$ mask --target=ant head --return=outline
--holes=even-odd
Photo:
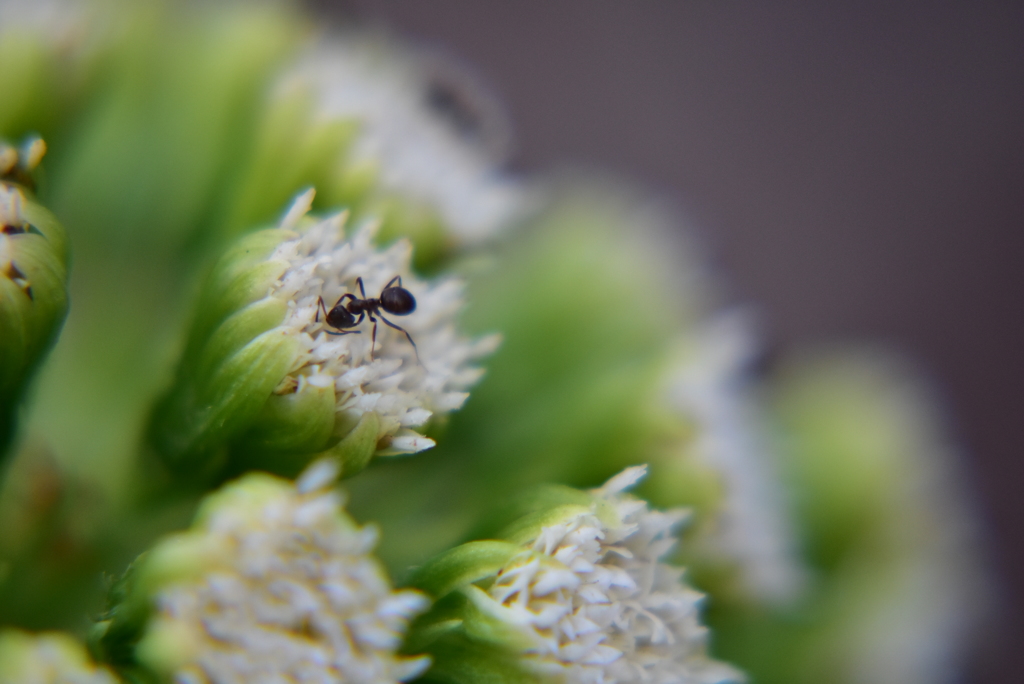
[[[352,327],[356,324],[356,318],[351,312],[347,310],[343,304],[338,304],[329,311],[326,315],[326,320],[327,324],[334,328],[341,329]]]
[[[413,312],[416,307],[416,302],[412,294],[407,290],[401,287],[395,286],[385,288],[381,293],[380,298],[381,307],[387,312],[394,315],[407,315]]]

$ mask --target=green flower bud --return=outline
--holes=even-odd
[[[0,448],[0,453],[13,436],[15,413],[26,384],[40,361],[55,339],[67,312],[67,248],[64,230],[49,211],[27,196],[20,186],[0,181],[0,360]],[[28,170],[22,161],[15,166]]]
[[[184,3],[159,0],[104,0],[60,3],[85,8],[98,26],[82,38],[96,54],[81,99],[89,109],[62,122],[51,141],[54,155],[47,160],[46,202],[75,236],[75,275],[72,285],[73,309],[61,343],[56,346],[36,389],[28,426],[35,434],[43,434],[59,461],[82,476],[107,501],[122,501],[142,491],[131,470],[154,403],[169,379],[199,273],[214,261],[204,243],[217,201],[233,183],[234,171],[244,156],[267,78],[309,27],[286,3]]]
[[[685,511],[653,512],[644,501],[622,493],[645,475],[644,466],[624,470],[599,489],[584,492],[564,487],[548,487],[516,504],[518,516],[498,535],[502,540],[472,542],[443,553],[418,570],[411,583],[438,599],[432,609],[415,621],[406,645],[411,649],[428,651],[436,663],[426,675],[433,681],[465,683],[472,669],[482,670],[488,653],[500,656],[490,668],[497,682],[522,680],[523,672],[569,684],[597,681],[618,682],[675,681],[720,683],[745,681],[739,672],[706,656],[707,631],[698,620],[698,605],[703,597],[681,582],[682,571],[660,561],[676,543],[672,531],[686,516]]]
[[[230,236],[269,219],[297,188],[311,185],[319,188],[319,207],[348,206],[357,218],[372,216],[381,222],[381,239],[408,238],[416,245],[417,267],[430,266],[454,247],[490,239],[521,217],[529,204],[524,184],[502,170],[508,133],[498,107],[465,75],[431,55],[419,53],[378,36],[352,32],[329,37],[308,50],[282,73],[268,97],[252,154],[237,191],[225,209],[223,229]]]
[[[33,131],[40,131],[48,136],[73,113],[95,64],[99,22],[95,21],[95,3],[60,0],[5,0],[0,6],[0,96],[0,136],[16,139]]]
[[[762,683],[803,682],[876,683],[935,682],[957,677],[988,605],[973,514],[960,487],[952,446],[943,434],[941,419],[917,378],[901,363],[874,353],[841,353],[801,359],[782,368],[775,403],[787,448],[780,451],[787,478],[792,483],[807,557],[815,575],[812,593],[786,611],[757,611],[725,601],[717,604],[713,622],[721,652],[750,670]]]
[[[114,684],[118,681],[107,668],[94,664],[81,644],[69,635],[55,632],[33,635],[13,629],[0,630],[0,684],[66,684],[72,682],[76,684]]]
[[[131,238],[135,259],[166,258],[202,240],[209,231],[218,189],[230,182],[249,144],[266,81],[286,56],[296,49],[309,27],[301,14],[288,11],[281,3],[239,4],[184,4],[164,1],[132,2],[115,0],[103,15],[103,21],[117,28],[105,34],[102,86],[88,115],[65,144],[68,149],[52,172],[55,178],[54,205],[61,213],[76,217],[76,234],[103,247]]]
[[[373,455],[413,453],[434,445],[433,441],[413,430],[432,416],[459,408],[467,396],[464,391],[482,372],[470,364],[495,347],[495,337],[472,342],[456,334],[455,318],[461,308],[460,285],[452,280],[430,283],[417,279],[410,271],[411,249],[405,241],[379,251],[372,242],[375,225],[366,223],[346,237],[344,213],[319,221],[304,217],[314,196],[310,191],[298,199],[279,227],[249,234],[225,254],[204,286],[196,319],[174,387],[156,411],[151,436],[154,445],[174,472],[214,477],[258,467],[292,475],[319,453],[334,455],[348,477],[362,469]],[[378,297],[387,284],[405,288],[415,299],[414,311],[393,313],[385,306],[375,314],[382,322],[358,323],[355,314],[342,326],[327,322],[327,314],[343,294],[361,299]]]
[[[151,677],[160,682],[286,681],[402,682],[420,675],[429,662],[424,658],[397,655],[408,620],[426,607],[427,599],[417,591],[393,591],[381,564],[371,555],[378,535],[373,527],[360,527],[342,511],[343,497],[331,487],[338,472],[335,462],[326,459],[311,466],[294,484],[266,474],[249,474],[205,498],[190,530],[167,537],[139,559],[112,593],[110,610],[93,635],[97,650],[131,679]]]

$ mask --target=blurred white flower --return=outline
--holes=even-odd
[[[69,635],[55,632],[32,635],[18,630],[8,629],[0,633],[0,684],[115,684],[117,680],[107,668],[94,664],[87,654],[85,648]]]
[[[531,552],[518,556],[501,570],[487,594],[502,607],[505,619],[521,626],[529,634],[528,661],[542,673],[561,677],[570,683],[673,682],[706,684],[744,681],[744,677],[731,667],[706,657],[707,629],[700,623],[699,606],[704,596],[681,582],[682,570],[658,561],[677,543],[672,529],[686,518],[685,510],[662,512],[650,510],[646,502],[622,493],[645,475],[646,467],[631,467],[592,492],[599,501],[588,511],[573,515],[556,524],[546,526],[527,544]]]
[[[459,242],[472,243],[492,237],[520,216],[527,204],[525,185],[502,168],[509,135],[500,107],[469,77],[433,56],[374,35],[352,32],[324,39],[283,75],[277,87],[280,95],[291,96],[298,92],[311,93],[318,122],[355,119],[359,129],[346,162],[375,168],[382,188],[427,204],[436,210]]]
[[[47,40],[57,45],[75,39],[84,27],[86,20],[93,18],[90,3],[67,0],[0,0],[0,40],[7,34],[30,35]]]
[[[817,430],[829,436],[827,444],[843,444],[847,452],[811,451],[806,458],[825,459],[838,472],[847,472],[873,509],[870,536],[849,552],[832,580],[839,588],[835,604],[843,608],[843,621],[833,629],[836,641],[845,644],[840,667],[853,684],[949,684],[960,681],[970,651],[985,637],[982,629],[992,607],[991,580],[987,573],[977,514],[968,495],[955,442],[948,437],[948,421],[936,401],[936,395],[913,366],[891,353],[875,349],[829,351],[806,356],[787,370],[787,402],[798,402]],[[842,490],[832,495],[841,507]]]
[[[685,358],[671,375],[667,398],[673,410],[696,426],[695,444],[686,443],[687,454],[693,454],[720,475],[724,499],[713,521],[708,551],[738,563],[746,590],[755,598],[772,603],[787,603],[797,598],[807,583],[807,570],[800,559],[796,530],[781,479],[775,441],[762,414],[752,385],[750,368],[759,350],[748,312],[736,310],[723,312],[703,323],[689,336]]]
[[[454,323],[463,306],[461,282],[451,279],[431,282],[417,278],[410,269],[412,246],[403,239],[380,251],[373,242],[376,223],[365,223],[346,239],[344,213],[296,229],[313,200],[311,191],[298,199],[282,223],[282,230],[298,229],[296,236],[283,242],[269,258],[288,262],[288,268],[273,287],[269,296],[285,299],[290,309],[281,327],[286,334],[300,335],[304,352],[287,382],[335,387],[337,411],[347,414],[353,424],[366,412],[375,411],[381,422],[380,432],[391,436],[390,453],[412,453],[434,446],[434,442],[410,429],[424,424],[433,413],[458,410],[469,395],[465,391],[481,377],[484,371],[473,363],[496,349],[500,337],[494,335],[471,341],[459,334]],[[415,312],[403,317],[384,315],[406,330],[417,346],[413,348],[405,334],[381,322],[377,324],[375,348],[371,351],[374,324],[365,318],[349,335],[327,325],[318,301],[322,297],[328,310],[346,293],[362,297],[355,280],[361,277],[367,297],[376,298],[396,276],[416,300]]]
[[[429,664],[428,659],[396,656],[409,619],[426,608],[427,598],[413,590],[393,591],[381,563],[371,554],[378,537],[373,527],[360,527],[342,511],[342,495],[331,488],[338,471],[335,462],[323,459],[310,466],[295,484],[264,474],[249,474],[207,498],[191,531],[168,538],[148,554],[139,573],[138,586],[154,587],[155,612],[137,649],[137,660],[185,684],[264,683],[288,681],[370,683],[404,681],[419,675]]]

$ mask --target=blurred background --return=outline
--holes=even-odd
[[[972,667],[971,683],[1013,681],[1024,661],[1014,650],[1024,639],[1021,616],[1024,605],[1024,459],[1020,453],[1024,438],[1024,319],[1020,316],[1024,279],[1024,2],[860,2],[798,3],[566,0],[560,2],[320,0],[313,5],[324,13],[377,24],[463,59],[489,82],[504,101],[516,135],[513,164],[532,172],[574,162],[622,173],[677,203],[701,233],[731,290],[731,299],[757,306],[770,347],[783,351],[836,342],[882,342],[916,359],[945,399],[951,433],[962,445],[1000,586],[999,615]]]

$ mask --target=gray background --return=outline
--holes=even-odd
[[[1024,419],[1024,324],[1021,313],[1024,290],[1024,8],[1021,3],[867,2],[805,3],[565,0],[555,2],[322,0],[326,10],[386,25],[409,37],[442,46],[476,67],[504,99],[517,133],[517,165],[542,170],[568,160],[620,171],[678,202],[698,226],[734,289],[733,298],[759,305],[772,342],[782,348],[830,340],[882,341],[916,357],[945,393],[954,433],[967,447],[972,482],[992,541],[993,559],[1003,585],[1001,625],[989,635],[972,671],[971,682],[1019,681],[1021,659],[1011,650],[1024,641],[1020,619],[1024,570]]]

